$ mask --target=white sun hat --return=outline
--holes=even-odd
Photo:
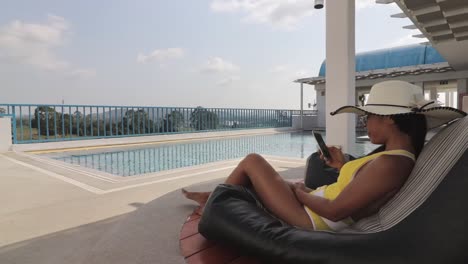
[[[459,118],[466,116],[466,112],[450,107],[443,107],[433,101],[428,101],[424,99],[422,88],[407,82],[398,80],[392,80],[378,83],[372,86],[366,105],[361,107],[357,106],[343,106],[330,114],[333,115],[343,113],[353,113],[361,115],[371,114],[387,116],[391,115],[412,114],[422,114],[426,116],[427,124],[428,129],[434,128],[452,121]]]

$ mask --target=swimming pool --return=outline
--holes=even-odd
[[[56,154],[46,154],[51,158],[73,164],[106,172],[114,175],[126,177],[204,164],[219,161],[240,158],[250,153],[257,153],[266,155],[305,158],[317,150],[316,142],[311,133],[295,132],[291,133],[285,133],[262,135],[222,138],[223,139],[200,140],[181,143],[159,144],[117,149],[111,148],[106,150],[92,151],[68,152]],[[361,155],[370,151],[376,147],[369,142],[356,143],[355,155]]]

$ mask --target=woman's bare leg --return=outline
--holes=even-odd
[[[261,156],[257,154],[249,154],[243,159],[228,177],[225,183],[235,185],[250,186],[251,184],[259,196],[265,206],[274,214],[278,217],[291,225],[309,228],[313,227],[309,217],[305,211],[302,204],[298,201],[288,182],[284,181],[281,177],[267,161]],[[185,196],[203,205],[208,198],[209,193],[188,192],[183,190]]]
[[[245,186],[251,184],[262,201],[265,206],[274,214],[281,219],[292,225],[309,228],[313,227],[309,217],[305,211],[302,204],[298,201],[288,182],[284,181],[281,177],[267,161],[261,156],[257,154],[249,154],[245,159],[241,161],[237,167],[226,180],[226,183],[241,185]]]
[[[249,179],[245,172],[243,162],[250,156],[246,156],[236,167],[231,173],[228,177],[225,183],[227,183],[235,185],[248,186],[251,184]],[[183,194],[186,198],[194,201],[201,205],[204,205],[208,199],[211,192],[190,192],[183,188],[182,191]]]
[[[245,161],[249,159],[249,156],[255,155],[257,154],[250,154],[245,157],[236,167],[231,173],[226,180],[225,183],[235,185],[248,186],[252,185],[251,184],[250,180],[246,173],[245,168]],[[185,190],[187,189],[182,188],[182,192],[185,197],[196,202],[201,205],[204,205],[208,199],[211,192],[192,192]]]

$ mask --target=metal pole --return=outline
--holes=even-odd
[[[300,100],[301,98],[300,105],[300,118],[301,126],[301,130],[304,130],[303,121],[303,83],[302,82],[300,88],[301,86]]]

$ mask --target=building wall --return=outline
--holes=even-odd
[[[458,106],[458,81],[456,80],[441,80],[439,81],[424,82],[423,87],[426,99],[436,100],[443,105],[452,107],[457,108]]]
[[[326,115],[330,113],[330,112],[334,110],[326,110],[325,103],[326,92],[325,89],[325,84],[318,84],[320,85],[315,85],[316,95],[317,108],[318,112],[317,125],[318,127],[323,128],[326,126]],[[361,87],[356,87],[356,97],[355,105],[360,105],[360,103],[358,99],[359,96],[364,94],[368,94],[370,90],[370,86],[365,86]]]
[[[325,128],[326,124],[325,118],[326,120],[325,112],[326,114],[325,107],[326,103],[325,98],[325,84],[317,84],[319,85],[315,85],[316,94],[317,112],[317,127],[321,128]]]
[[[11,150],[12,142],[11,123],[11,119],[9,118],[0,118],[0,153],[5,152]]]

